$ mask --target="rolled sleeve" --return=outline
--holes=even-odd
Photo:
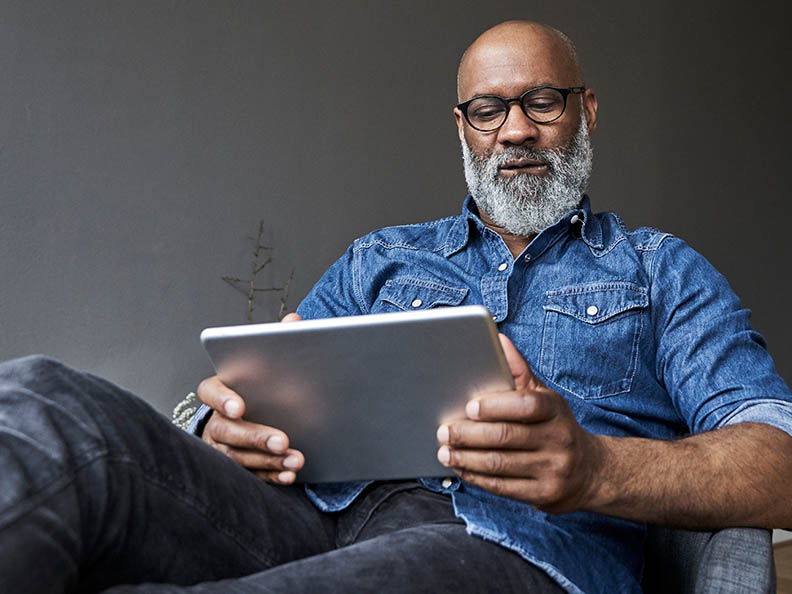
[[[697,433],[748,420],[769,423],[790,434],[789,410],[792,405],[792,393],[777,372],[763,337],[750,325],[750,311],[744,308],[724,277],[703,257],[677,238],[668,237],[658,252],[651,297],[656,305],[655,332],[660,337],[657,354],[657,375],[670,395],[676,409],[693,432]]]
[[[212,411],[212,410],[207,404],[202,404],[195,413],[187,427],[186,431],[200,437]]]
[[[744,403],[731,413],[722,419],[718,426],[719,428],[740,423],[750,422],[763,423],[779,429],[792,437],[792,403],[784,400],[767,398],[759,398]]]

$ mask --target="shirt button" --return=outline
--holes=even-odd
[[[448,488],[453,484],[453,482],[451,478],[444,478],[442,482],[442,487],[447,489]]]
[[[531,256],[530,254],[526,254],[524,257],[524,261],[526,262],[530,262],[531,258]]]
[[[498,270],[501,271],[503,271],[507,269],[508,268],[508,264],[504,262],[498,266]]]
[[[417,308],[421,306],[422,304],[423,303],[421,299],[416,299],[411,302],[411,306],[415,308]]]
[[[573,215],[570,219],[570,223],[573,225],[577,224],[580,220],[580,217],[577,215]]]
[[[598,311],[599,311],[597,307],[598,306],[592,305],[586,309],[586,313],[590,316],[594,316],[597,315]]]

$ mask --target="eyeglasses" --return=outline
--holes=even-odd
[[[521,96],[512,98],[504,98],[493,95],[480,96],[459,104],[456,106],[463,114],[468,123],[476,130],[484,132],[494,131],[501,127],[507,119],[510,103],[515,102],[519,103],[523,112],[528,118],[537,123],[546,124],[554,121],[561,117],[565,110],[568,94],[573,93],[584,93],[586,87],[558,88],[547,86],[542,86],[527,90]]]

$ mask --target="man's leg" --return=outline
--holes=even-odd
[[[103,380],[73,370],[46,358],[33,357],[0,365],[0,567],[0,592],[46,593],[99,591],[113,584],[158,581],[185,584],[246,574],[329,549],[335,542],[335,519],[316,510],[298,487],[287,488],[268,485],[198,439],[179,430],[141,400]]]
[[[291,594],[339,594],[351,592],[376,592],[381,594],[458,593],[475,594],[480,593],[563,594],[563,590],[542,571],[531,565],[516,554],[498,545],[467,534],[463,523],[454,516],[453,506],[449,497],[424,490],[413,483],[384,483],[371,488],[338,518],[338,549],[273,568],[250,576],[187,587],[148,584],[134,587],[120,587],[109,590],[104,594],[270,594],[287,592]]]

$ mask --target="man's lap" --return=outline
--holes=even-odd
[[[413,481],[376,483],[360,496],[347,510],[333,514],[337,520],[336,548],[243,577],[185,587],[149,584],[109,589],[105,594],[130,594],[144,592],[160,594],[190,593],[199,594],[248,594],[270,592],[311,593],[381,592],[391,594],[427,592],[470,593],[512,592],[542,594],[557,594],[564,591],[542,572],[509,550],[467,534],[464,523],[455,517],[450,497],[428,491]]]
[[[504,591],[516,583],[522,593],[530,580],[546,580],[543,574],[510,551],[466,534],[448,497],[422,490],[416,482],[382,483],[370,487],[349,509],[329,515],[312,506],[301,487],[275,487],[262,481],[198,439],[178,429],[141,400],[99,378],[82,374],[48,359],[32,358],[0,366],[0,445],[0,464],[12,477],[0,499],[0,552],[5,570],[0,578],[0,590],[35,592],[67,591],[79,585],[80,591],[99,591],[117,583],[159,582],[182,585],[225,580],[217,591],[210,584],[196,587],[199,592],[267,591],[268,583],[280,591],[315,590],[317,582],[329,585],[323,591],[380,590],[385,592],[441,590],[454,583],[457,591],[491,591],[495,577],[503,581],[495,590]],[[51,559],[47,572],[40,571],[41,559]]]

